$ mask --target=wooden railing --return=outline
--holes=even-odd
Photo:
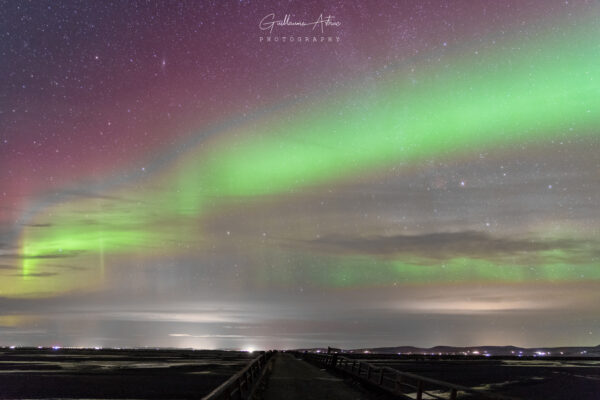
[[[252,397],[258,383],[264,377],[269,359],[274,352],[268,351],[255,358],[243,369],[234,375],[206,396],[201,400],[220,400],[224,399],[231,400],[246,400]]]
[[[392,368],[377,366],[370,363],[341,356],[337,354],[305,353],[295,353],[306,360],[340,372],[400,398],[422,400],[422,398],[433,399],[455,400],[460,392],[461,398],[488,400],[518,400],[514,398],[482,391],[406,372],[402,372]]]

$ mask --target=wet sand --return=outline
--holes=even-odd
[[[124,350],[18,349],[10,350],[0,350],[0,398],[7,399],[65,398],[92,399],[174,399],[197,398],[208,393],[227,379],[258,355],[244,352],[173,350]]]
[[[198,398],[208,393],[241,369],[259,353],[230,351],[153,350],[28,349],[6,349],[0,349],[0,398],[5,399],[175,399]],[[600,398],[600,360],[553,360],[489,359],[429,359],[416,357],[344,354],[351,357],[444,381],[526,399],[563,400],[573,399],[588,400]],[[338,385],[347,384],[334,377],[320,376],[320,371],[312,371],[300,382],[294,383],[289,379],[294,373],[283,367],[270,383],[272,389],[299,392],[298,388],[313,384],[326,384],[323,390],[328,390],[328,384]]]
[[[566,400],[570,399],[587,400],[595,400],[600,398],[600,360],[553,360],[535,359],[531,360],[515,359],[426,359],[403,357],[379,357],[375,354],[366,356],[354,355],[349,358],[359,358],[370,363],[380,366],[385,366],[452,383],[486,390],[496,393],[532,400]]]

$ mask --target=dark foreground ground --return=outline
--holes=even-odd
[[[463,358],[448,359],[440,358],[427,358],[370,354],[366,355],[343,355],[352,358],[357,358],[379,366],[385,366],[452,383],[486,390],[501,394],[532,400],[600,400],[600,359],[556,359],[552,360],[508,358],[500,359],[473,358],[469,359]]]
[[[257,353],[221,351],[165,350],[0,349],[0,399],[182,399],[199,398],[208,393],[246,365]],[[365,361],[441,380],[531,400],[585,400],[600,399],[600,360],[444,359],[422,359],[371,354],[367,356],[355,355],[351,357],[369,358]],[[313,393],[334,390],[329,398],[372,398],[368,392],[358,390],[360,395],[345,397],[342,388],[348,383],[319,369],[299,371],[300,363],[287,360],[290,355],[280,354],[267,387],[277,395],[282,390],[304,399],[315,398],[306,395],[306,389]]]
[[[0,399],[37,399],[41,398],[82,399],[176,399],[197,398],[208,393],[239,370],[257,355],[245,352],[174,350],[98,350],[6,349],[0,351]]]

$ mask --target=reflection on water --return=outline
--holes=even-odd
[[[157,399],[202,397],[245,366],[252,359],[259,355],[236,351],[153,350],[79,349],[35,349],[17,348],[0,351],[0,384],[3,398],[27,398],[80,399],[91,398],[120,399],[153,398]]]

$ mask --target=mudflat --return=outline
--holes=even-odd
[[[198,398],[208,393],[246,365],[250,360],[259,355],[254,353],[231,351],[159,350],[142,349],[130,350],[104,349],[99,350],[87,349],[2,349],[0,353],[0,397],[4,399],[68,398],[109,399],[175,399]]]

